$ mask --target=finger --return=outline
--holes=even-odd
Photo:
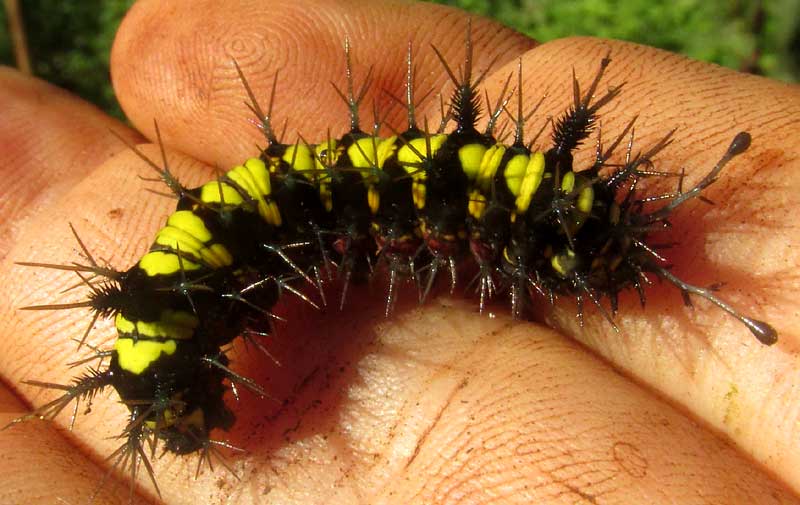
[[[4,277],[10,263],[29,256],[32,249],[42,252],[43,238],[52,227],[53,215],[46,214],[62,196],[92,172],[95,166],[126,147],[110,133],[112,129],[132,143],[140,138],[136,133],[89,104],[51,85],[4,68],[0,72],[0,109],[3,119],[0,125],[0,163],[4,168],[4,182],[0,196],[0,263]],[[4,454],[0,474],[12,478],[3,480],[1,502],[54,503],[65,497],[81,496],[85,502],[106,471],[82,456],[71,441],[49,424],[29,423],[0,432]],[[37,362],[36,356],[42,348],[35,339],[23,339],[11,311],[17,308],[8,302],[15,297],[16,287],[5,285],[2,295],[2,348],[7,349],[9,345],[22,345],[23,354],[12,353],[17,361],[1,360],[0,374],[10,385],[19,383],[8,374],[9,369],[22,369]],[[38,240],[28,243],[21,258],[12,253],[18,239],[37,219],[51,222],[51,227],[43,227]],[[29,409],[20,405],[8,392],[4,392],[1,426]],[[96,498],[104,503],[123,503],[128,499],[102,491]],[[47,479],[42,479],[42,467],[52,471]],[[33,289],[29,279],[20,285],[26,290]]]
[[[11,172],[8,180],[21,182],[7,185],[3,211],[8,221],[16,220],[5,229],[9,239],[1,245],[10,251],[0,264],[0,276],[6,289],[0,290],[0,310],[3,314],[0,330],[5,335],[0,341],[0,374],[14,386],[23,380],[43,377],[53,382],[64,382],[62,367],[53,375],[42,374],[42,370],[51,370],[52,360],[63,364],[72,360],[76,344],[71,339],[80,337],[88,324],[84,314],[73,311],[43,311],[20,313],[19,307],[56,303],[55,296],[66,288],[81,282],[73,273],[23,267],[16,262],[37,262],[53,264],[69,264],[73,261],[87,261],[69,227],[70,222],[87,241],[90,251],[102,265],[106,260],[113,266],[121,255],[120,269],[131,262],[126,237],[131,236],[145,244],[139,226],[157,227],[175,203],[166,198],[154,196],[129,216],[129,204],[144,196],[142,175],[149,175],[147,167],[115,134],[121,135],[127,142],[135,142],[141,136],[92,106],[50,85],[9,70],[0,74],[4,86],[0,101],[4,116],[0,132],[1,155]],[[191,171],[208,179],[211,172],[197,168],[196,161]],[[42,355],[31,354],[32,349],[49,349]],[[56,331],[61,323],[73,332]],[[154,150],[148,153],[157,160],[160,154]],[[181,160],[175,162],[178,173],[182,170]],[[187,176],[188,183],[196,184],[200,181]],[[78,289],[69,294],[84,296]]]
[[[396,478],[375,503],[414,502],[447,503],[453,501],[491,502],[499,496],[508,503],[556,503],[591,502],[625,503],[681,501],[685,489],[703,489],[719,496],[722,504],[743,501],[768,502],[771,491],[781,488],[757,475],[747,461],[676,412],[571,343],[550,332],[531,332],[529,326],[516,324],[500,330],[507,323],[502,319],[493,323],[474,315],[459,320],[443,317],[449,328],[445,342],[434,337],[433,347],[421,351],[432,335],[421,335],[425,344],[400,336],[391,355],[404,356],[422,368],[431,367],[415,392],[413,384],[409,396],[397,401],[397,410],[406,411],[410,420],[392,433],[413,432],[412,442],[400,435],[389,437],[390,456],[380,461],[404,468],[403,479]],[[434,308],[430,318],[422,317],[420,327],[434,326],[439,316]],[[752,481],[757,490],[751,498],[738,482]],[[686,473],[670,471],[672,462],[693,469]],[[373,411],[362,407],[365,425]],[[459,346],[464,340],[473,343],[465,349]]]
[[[84,300],[87,295],[84,283],[74,272],[17,264],[21,262],[68,265],[90,263],[84,255],[83,245],[97,264],[125,271],[148,246],[152,236],[175,207],[175,199],[145,190],[165,191],[163,184],[142,182],[142,175],[150,175],[141,160],[133,151],[125,150],[93,170],[90,176],[78,182],[43,212],[32,218],[19,235],[16,246],[0,265],[0,280],[7,289],[0,290],[0,329],[6,337],[0,339],[0,370],[12,385],[27,379],[64,383],[68,362],[93,354],[84,346],[84,354],[76,355],[77,341],[81,339],[91,320],[90,311],[82,309],[64,310],[20,310],[27,307]],[[175,155],[168,160],[169,167],[188,185],[196,186],[214,176],[212,170],[184,156]],[[101,321],[86,342],[102,346],[113,343],[112,321]],[[161,155],[154,146],[144,146],[143,152],[155,160]],[[41,398],[43,394],[35,388],[20,386],[22,390]],[[54,227],[53,216],[64,216],[64,221]],[[32,353],[32,349],[47,349],[40,354]],[[66,223],[71,222],[77,237]]]
[[[278,402],[257,399],[244,392],[237,408],[237,424],[225,438],[248,451],[230,458],[242,481],[221,471],[205,471],[194,481],[195,457],[166,456],[154,462],[165,503],[230,500],[245,505],[269,499],[271,503],[448,503],[468,499],[474,503],[561,503],[578,499],[625,503],[674,503],[702,488],[700,503],[800,503],[782,486],[759,471],[730,446],[570,342],[530,325],[480,317],[470,307],[433,305],[400,313],[392,325],[370,326],[363,321],[378,321],[380,308],[363,311],[369,304],[352,307],[345,313],[309,318],[292,317],[274,338],[281,367],[265,365],[264,359],[238,353],[236,364],[243,373],[267,381]],[[110,422],[106,412],[80,420],[85,423]],[[113,441],[99,440],[100,450],[112,450]]]
[[[75,448],[74,441],[57,430],[51,423],[31,422],[0,431],[0,444],[3,448],[4,457],[0,459],[0,473],[3,477],[0,489],[0,503],[50,504],[68,504],[87,503],[92,494],[96,492],[95,503],[128,504],[128,495],[108,488],[98,490],[97,485],[104,477],[106,470],[91,461]],[[7,388],[0,386],[0,426],[4,426],[13,419],[27,412],[27,408],[20,403]],[[134,504],[146,503],[135,496]]]
[[[330,83],[346,90],[343,44],[346,37],[350,39],[357,91],[372,66],[372,85],[362,103],[362,129],[371,130],[373,102],[382,112],[393,111],[386,120],[402,129],[406,111],[389,96],[403,97],[406,74],[406,53],[409,42],[414,46],[418,97],[434,92],[420,109],[420,118],[429,117],[433,125],[438,120],[439,102],[435,94],[444,90],[448,77],[429,45],[435,45],[454,68],[463,61],[467,19],[462,11],[425,3],[389,2],[339,2],[295,1],[271,2],[269,8],[256,1],[230,1],[223,7],[217,2],[171,2],[139,1],[122,24],[112,52],[112,73],[118,98],[131,121],[151,138],[153,117],[158,120],[168,144],[215,165],[228,166],[253,153],[256,143],[265,144],[252,123],[253,115],[243,103],[247,98],[232,61],[237,61],[265,110],[268,106],[274,75],[279,74],[274,104],[275,126],[279,133],[288,119],[287,140],[294,141],[300,131],[309,142],[319,142],[329,130],[335,137],[349,128],[347,108]],[[475,17],[472,26],[476,69],[485,69],[491,61],[506,62],[533,45],[532,41],[496,23]]]
[[[88,250],[99,263],[126,270],[149,244],[150,237],[174,208],[174,200],[144,192],[140,174],[149,174],[142,162],[133,152],[126,150],[94,170],[30,220],[18,236],[17,245],[0,264],[0,280],[5,288],[0,292],[0,375],[34,408],[58,398],[59,392],[25,385],[24,380],[66,384],[99,364],[95,359],[74,368],[69,363],[90,357],[95,353],[87,346],[77,353],[77,344],[89,327],[92,316],[84,310],[23,311],[22,307],[85,300],[87,292],[80,279],[71,272],[21,266],[12,262],[19,261],[64,264],[88,261],[80,256],[82,250],[66,223],[71,222]],[[46,458],[58,458],[66,443],[66,454],[101,462],[98,467],[75,465],[82,478],[71,479],[66,472],[66,487],[54,487],[51,492],[73,504],[88,503],[89,497],[97,490],[113,463],[105,460],[122,442],[119,437],[128,417],[115,392],[98,395],[91,407],[91,415],[83,415],[88,403],[82,402],[74,429],[69,438],[79,441],[80,451],[75,449],[74,442],[58,439],[62,436],[51,423],[33,426],[33,421],[14,426],[3,432],[15,454],[14,464],[24,468],[34,468],[39,477]],[[108,477],[96,503],[127,503],[128,479],[124,468]],[[173,157],[169,164],[187,184],[195,185],[214,176],[213,172],[184,157]],[[87,336],[86,343],[108,350],[114,342],[113,320],[100,319]],[[74,404],[70,404],[55,420],[62,428],[69,425]],[[145,147],[145,153],[158,160],[159,151]],[[140,466],[137,481],[147,479],[145,468]],[[27,410],[17,408],[6,421]],[[26,489],[33,493],[41,480]],[[46,437],[36,436],[44,431],[52,435]],[[149,184],[162,192],[162,186]]]
[[[573,301],[564,299],[552,314],[552,322],[736,440],[746,450],[800,489],[800,475],[796,450],[800,437],[792,427],[799,419],[793,406],[800,404],[795,355],[798,322],[792,294],[798,292],[798,280],[793,270],[800,260],[800,237],[792,213],[800,202],[797,192],[800,154],[794,123],[800,111],[800,93],[797,88],[690,60],[655,49],[632,44],[587,38],[572,38],[544,44],[526,54],[523,60],[526,111],[530,109],[547,89],[548,97],[527,131],[536,132],[547,115],[559,116],[571,100],[570,61],[584,89],[596,73],[600,59],[610,53],[612,60],[597,95],[611,85],[626,83],[620,96],[600,112],[603,138],[608,146],[634,116],[638,116],[633,154],[644,151],[676,127],[675,142],[657,156],[656,170],[679,172],[684,166],[687,170],[686,189],[708,173],[739,131],[749,131],[753,139],[750,149],[727,165],[718,182],[703,193],[716,204],[691,201],[672,214],[672,229],[654,238],[654,242],[679,244],[661,251],[674,266],[672,273],[701,287],[724,281],[720,295],[746,315],[768,321],[779,330],[780,342],[766,349],[737,321],[709,303],[694,298],[694,308],[685,308],[678,289],[665,283],[647,288],[649,302],[643,311],[632,292],[621,298],[621,315],[615,320],[621,331],[617,334],[598,312],[589,306],[586,328],[578,328]],[[648,195],[675,191],[675,178],[646,180]],[[592,141],[586,144],[577,157],[576,166],[588,166],[596,151]],[[500,69],[490,84],[490,91],[499,89],[508,69]],[[626,139],[616,161],[622,161]]]
[[[0,123],[0,137],[3,147],[0,151],[0,164],[3,168],[4,183],[0,187],[0,259],[10,250],[19,231],[25,227],[28,218],[39,211],[88,174],[99,163],[126,147],[111,135],[112,129],[132,141],[138,138],[133,132],[95,107],[66,92],[44,82],[23,75],[11,69],[0,69],[0,112],[4,120]]]

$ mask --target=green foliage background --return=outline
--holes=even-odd
[[[20,4],[31,59],[33,74],[73,92],[118,117],[123,117],[110,84],[109,69],[109,55],[114,36],[123,16],[135,0],[83,0],[77,1],[51,0],[21,0]],[[0,13],[0,63],[14,65],[14,59],[8,32],[6,13],[4,8]]]
[[[494,18],[541,41],[572,35],[591,35],[628,40],[656,46],[703,60],[791,82],[800,81],[800,0],[435,0],[439,3],[451,5]],[[34,74],[90,100],[115,115],[122,116],[111,89],[108,74],[108,57],[114,34],[123,16],[134,0],[83,0],[79,2],[66,2],[62,0],[25,0],[21,3]],[[0,10],[0,63],[14,65],[5,10]]]
[[[637,42],[684,54],[693,58],[790,82],[797,82],[800,77],[800,0],[440,0],[436,2],[456,6],[494,18],[532,37],[542,41],[573,35],[591,35]]]

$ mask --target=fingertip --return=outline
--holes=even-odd
[[[430,47],[435,44],[449,60],[462,61],[467,15],[461,11],[431,4],[402,2],[273,2],[267,11],[261,2],[249,1],[229,2],[222,8],[207,2],[139,2],[123,21],[112,51],[112,73],[117,94],[131,121],[151,137],[153,116],[162,124],[166,142],[209,163],[227,166],[254,152],[264,140],[253,125],[254,118],[243,102],[248,98],[232,61],[237,61],[264,110],[268,108],[274,75],[279,72],[273,116],[278,131],[288,119],[286,138],[291,141],[300,133],[314,143],[331,130],[335,136],[348,127],[347,110],[331,84],[331,80],[343,89],[345,80],[343,42],[347,36],[352,44],[355,86],[359,87],[372,67],[372,84],[362,104],[365,122],[371,126],[373,103],[383,112],[389,109],[388,122],[404,116],[389,94],[401,97],[406,75],[406,53],[409,41],[414,45],[418,89],[440,92],[448,80]],[[485,67],[495,58],[502,64],[533,45],[534,41],[491,21],[475,17],[472,28],[477,67]],[[425,107],[438,112],[438,104],[431,100]]]

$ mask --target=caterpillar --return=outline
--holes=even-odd
[[[605,57],[585,90],[573,77],[574,97],[566,112],[555,120],[549,148],[535,151],[523,128],[532,111],[522,111],[521,68],[515,92],[508,83],[497,104],[483,103],[479,90],[486,73],[473,74],[470,38],[460,76],[438,55],[455,88],[438,130],[416,120],[412,56],[409,50],[406,104],[408,123],[404,131],[381,137],[376,126],[364,132],[358,113],[369,79],[357,90],[350,71],[349,44],[345,44],[349,80],[341,94],[350,114],[350,130],[341,137],[285,145],[271,124],[271,112],[262,110],[239,67],[234,62],[268,145],[259,154],[198,188],[186,188],[171,174],[165,158],[160,166],[147,159],[179,202],[148,250],[130,269],[121,272],[99,264],[77,238],[86,261],[76,266],[21,262],[25,266],[73,270],[90,291],[85,302],[29,307],[35,309],[89,308],[93,313],[90,329],[97,319],[113,317],[118,336],[112,350],[96,352],[96,359],[109,358],[110,364],[90,368],[71,385],[35,384],[62,389],[65,394],[23,418],[52,417],[77,400],[88,400],[104,388],[112,387],[131,411],[116,461],[134,471],[141,462],[155,481],[144,447],[160,445],[176,454],[201,453],[205,459],[221,442],[212,439],[212,431],[231,428],[236,416],[223,397],[232,386],[243,386],[265,396],[266,390],[232,370],[224,348],[241,334],[251,338],[271,332],[272,307],[287,293],[312,306],[322,306],[327,270],[338,270],[344,287],[338,304],[344,304],[349,284],[386,271],[390,285],[384,301],[386,314],[392,312],[401,279],[410,278],[425,300],[444,269],[453,288],[458,287],[458,268],[463,262],[474,262],[480,311],[490,298],[507,291],[513,316],[523,317],[530,296],[575,298],[580,317],[586,304],[593,304],[612,324],[620,292],[634,288],[642,298],[651,274],[673,284],[685,295],[707,299],[743,323],[762,344],[774,344],[778,333],[766,323],[743,315],[711,291],[685,282],[670,271],[665,258],[648,242],[650,234],[664,227],[672,213],[716,181],[725,165],[750,146],[750,134],[740,132],[707,175],[686,191],[681,187],[667,194],[644,198],[637,191],[637,183],[644,178],[676,176],[656,170],[657,156],[670,143],[673,133],[636,155],[629,139],[625,163],[618,166],[608,160],[632,135],[633,121],[607,146],[599,141],[594,163],[586,167],[574,166],[573,153],[593,132],[603,107],[620,95],[619,86],[595,97],[610,59]],[[498,140],[498,124],[516,95],[517,113],[510,113],[514,139],[508,144]],[[484,114],[489,120],[482,132],[476,125]],[[84,345],[89,330],[78,340]]]

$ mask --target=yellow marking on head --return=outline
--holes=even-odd
[[[117,353],[118,362],[121,368],[136,375],[140,374],[144,371],[163,354],[170,355],[174,354],[177,348],[177,344],[175,340],[168,340],[163,342],[146,340],[139,340],[135,342],[129,338],[118,338],[114,345],[114,349]]]
[[[131,321],[118,312],[115,318],[115,326],[119,335],[135,337],[141,339],[149,339],[166,338],[180,340],[191,339],[194,335],[194,330],[200,325],[197,316],[187,312],[167,309],[162,311],[157,321]]]
[[[315,165],[311,150],[306,144],[294,144],[287,147],[281,159],[294,170],[302,173],[309,180],[315,180],[315,173],[313,172]]]
[[[481,144],[474,143],[472,144],[467,144],[458,149],[458,155],[459,161],[462,170],[470,181],[475,181],[479,173],[480,173],[482,161],[488,148]]]
[[[557,273],[563,277],[567,276],[577,268],[578,264],[577,258],[575,254],[571,249],[567,248],[565,252],[552,256],[551,261],[551,266]]]
[[[176,393],[170,398],[173,402],[172,404],[161,411],[161,418],[156,421],[151,420],[145,421],[145,424],[152,429],[159,427],[163,429],[174,425],[176,421],[182,416],[185,406],[182,393]]]
[[[278,172],[282,165],[281,162],[281,158],[276,156],[268,156],[267,161],[266,161],[269,172],[273,174]]]
[[[205,184],[201,187],[201,191],[200,198],[201,202],[211,204],[221,203],[224,201],[225,205],[232,206],[236,206],[242,204],[244,200],[238,191],[232,186],[223,182],[217,181],[212,181]]]
[[[477,190],[473,190],[469,196],[468,211],[471,216],[476,219],[480,219],[484,213],[486,209],[487,199],[482,193]]]
[[[153,277],[161,275],[171,275],[180,272],[181,266],[185,272],[200,269],[202,265],[184,258],[179,259],[177,253],[165,251],[152,251],[145,254],[139,261],[138,266],[144,271],[147,276]]]
[[[532,200],[540,185],[542,180],[545,168],[545,159],[543,153],[537,152],[531,154],[525,166],[524,175],[519,183],[519,175],[515,175],[510,178],[507,170],[505,177],[509,188],[517,197],[515,203],[517,213],[525,213],[528,209]],[[515,162],[514,171],[519,174],[521,165],[524,160],[520,159]],[[512,158],[512,161],[517,158],[524,155],[519,155]],[[519,189],[516,194],[513,190],[515,187]]]

